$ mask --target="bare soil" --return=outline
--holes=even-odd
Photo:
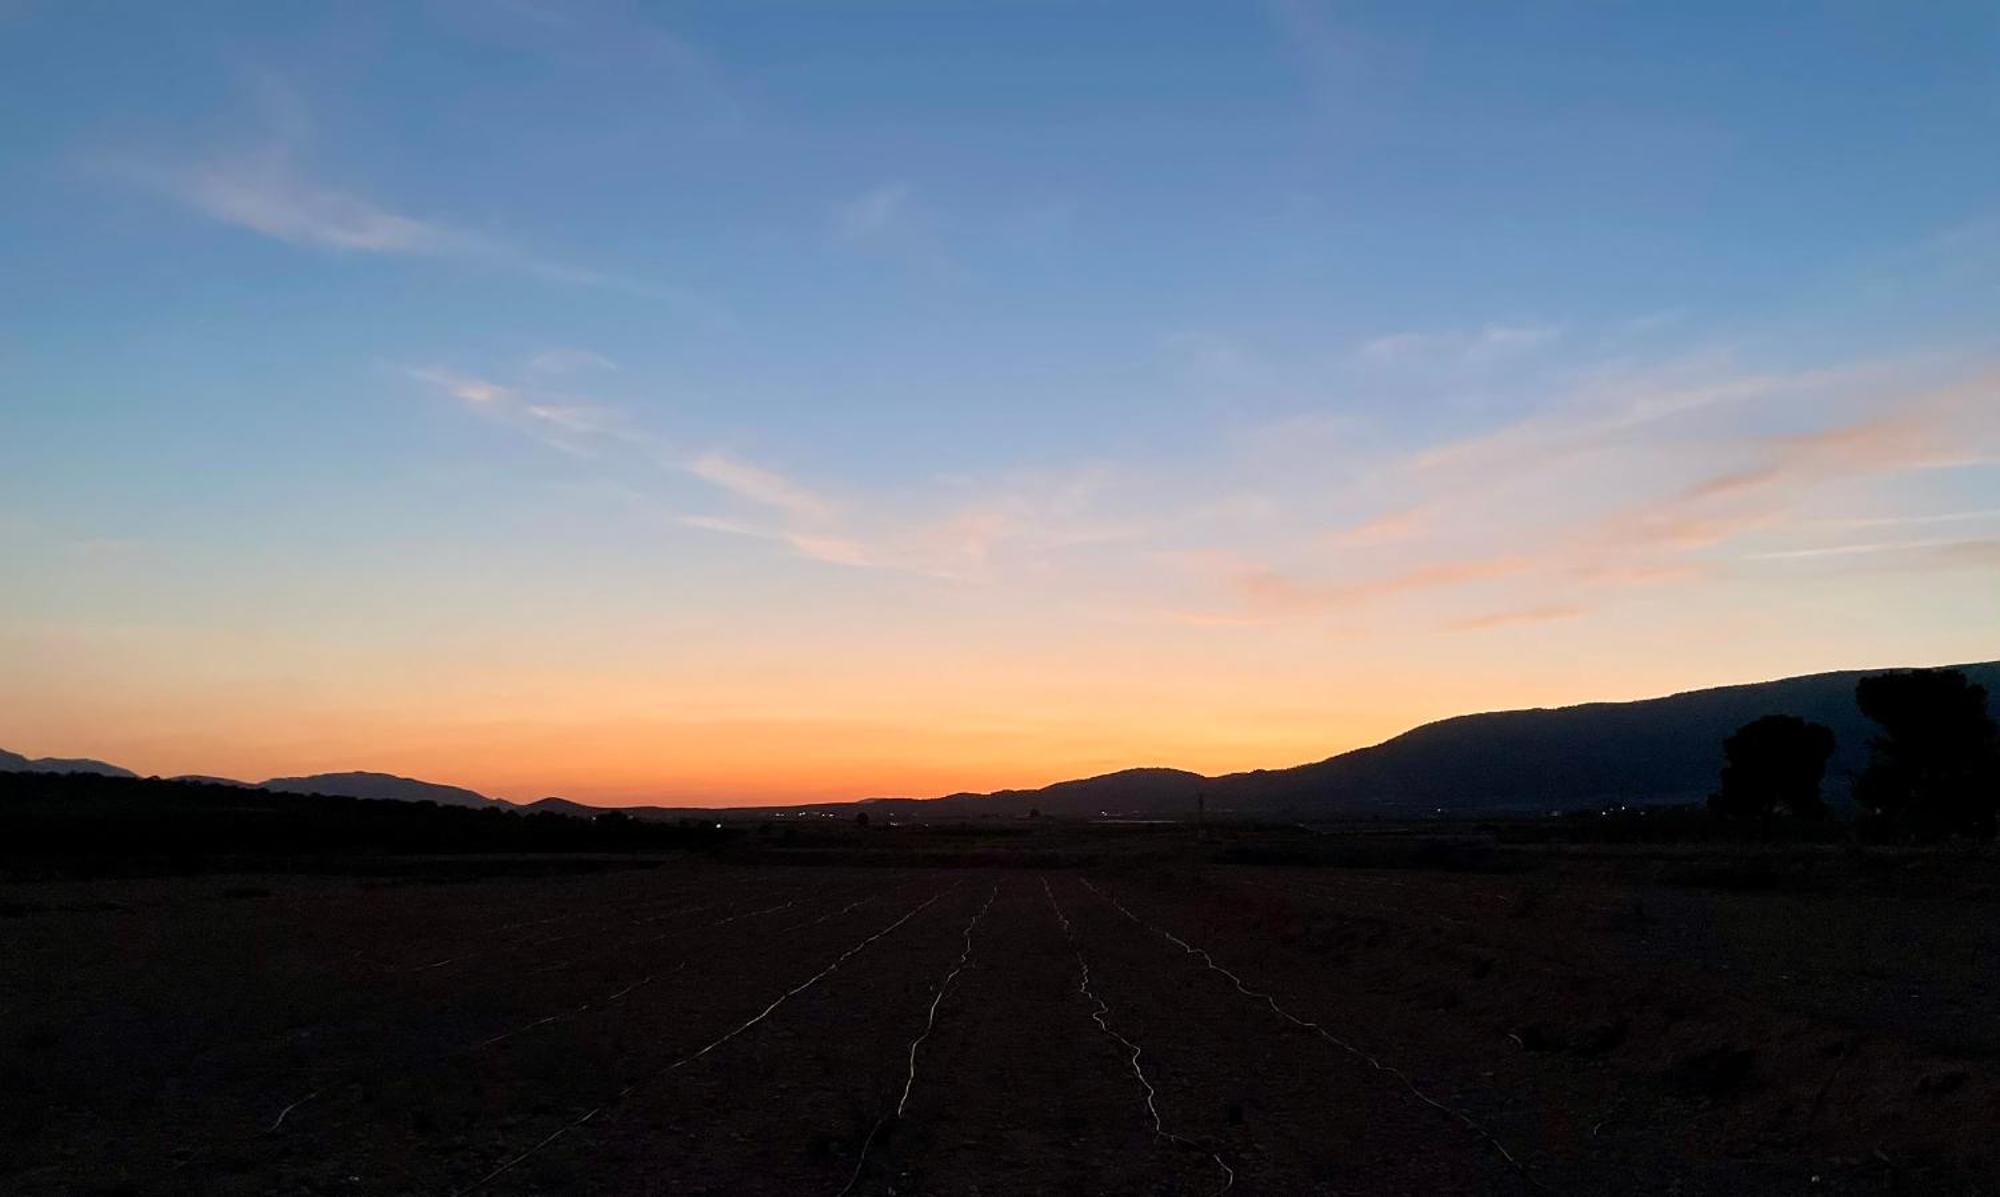
[[[746,867],[678,860],[574,874],[438,878],[240,876],[0,884],[0,1191],[11,1193],[1440,1193],[1998,1192],[2000,907],[1991,859],[1815,860],[1782,875],[1723,853],[1529,849],[1484,871],[1226,866],[1190,854],[1089,870]]]

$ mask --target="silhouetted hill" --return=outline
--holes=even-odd
[[[707,820],[678,824],[594,820],[545,811],[525,812],[498,802],[485,807],[285,792],[227,784],[14,770],[0,772],[0,867],[15,861],[36,861],[63,867],[181,871],[208,868],[318,868],[314,862],[337,856],[392,854],[623,852],[709,847],[722,844],[738,833]]]
[[[137,776],[130,771],[105,762],[91,759],[31,758],[5,750],[0,750],[0,771],[17,772],[82,773],[128,778]]]
[[[432,801],[441,805],[477,808],[512,806],[500,800],[487,797],[471,790],[376,772],[346,772],[269,779],[259,784],[262,789],[289,793],[330,795],[341,797],[411,801]]]
[[[522,805],[520,809],[531,812],[546,812],[584,817],[592,817],[603,812],[606,808],[594,807],[556,796],[548,796]]]
[[[916,811],[1023,814],[1030,809],[1073,817],[1186,815],[1202,793],[1210,811],[1307,816],[1345,813],[1411,815],[1492,811],[1553,811],[1700,801],[1717,783],[1723,738],[1762,714],[1792,714],[1822,723],[1834,730],[1837,747],[1826,776],[1828,799],[1844,805],[1853,775],[1864,765],[1875,729],[1854,704],[1855,683],[1879,669],[1830,673],[1688,692],[1657,699],[1466,715],[1425,725],[1379,744],[1297,767],[1207,778],[1172,770],[1132,770],[1030,790],[951,796],[913,805]],[[2000,662],[1956,666],[2000,700]]]
[[[1036,790],[1019,789],[982,793],[958,793],[934,799],[875,798],[858,805],[892,814],[973,814],[992,811],[1023,815],[1034,809],[1050,815],[1101,817],[1144,814],[1163,810],[1182,811],[1190,808],[1195,794],[1213,782],[1199,773],[1163,767],[1142,767],[1081,779],[1060,782]]]

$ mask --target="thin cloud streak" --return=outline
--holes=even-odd
[[[501,239],[440,220],[413,215],[352,188],[316,178],[303,161],[311,124],[304,101],[288,85],[269,73],[254,73],[252,79],[259,133],[245,146],[189,152],[132,151],[88,156],[83,164],[93,172],[163,198],[209,220],[301,248],[341,255],[396,256],[461,261],[486,265],[563,284],[607,288],[666,299],[698,310],[705,306],[692,297],[533,254]]]
[[[834,508],[829,502],[783,475],[720,452],[708,452],[686,463],[687,472],[740,498],[756,504],[776,509],[796,519],[813,523],[825,523],[833,517]]]
[[[1524,354],[1556,342],[1564,333],[1558,324],[1492,324],[1468,333],[1432,333],[1408,332],[1385,335],[1363,342],[1355,351],[1356,360],[1374,366],[1435,366],[1456,367],[1488,365],[1509,357]]]
[[[1435,517],[1435,510],[1425,505],[1418,505],[1396,510],[1330,534],[1327,543],[1338,548],[1366,548],[1415,540],[1428,529]]]
[[[516,428],[547,446],[575,457],[594,457],[605,442],[633,442],[641,439],[623,428],[618,412],[607,406],[579,402],[570,397],[559,397],[526,387],[512,386],[442,367],[430,366],[405,368],[404,375],[461,403],[469,410]]]
[[[1757,413],[1759,424],[1822,411],[1824,388],[1845,388],[1868,370],[1825,370],[1708,381],[1695,388],[1645,389],[1605,410],[1578,410],[1568,425],[1546,416],[1517,424],[1503,437],[1473,444],[1489,468],[1470,477],[1433,471],[1455,447],[1405,458],[1417,471],[1388,474],[1400,490],[1414,486],[1425,496],[1417,502],[1317,537],[1321,551],[1405,542],[1421,531],[1426,542],[1461,546],[1462,556],[1360,578],[1316,578],[1310,557],[1287,566],[1237,560],[1201,571],[1225,583],[1237,609],[1212,612],[1216,622],[1238,613],[1264,619],[1314,618],[1389,596],[1458,589],[1515,576],[1521,585],[1637,587],[1693,583],[1713,573],[1713,565],[1689,557],[1758,532],[1789,527],[1795,510],[1816,492],[1915,471],[1976,465],[1989,455],[1978,431],[1992,383],[1984,378],[1959,386],[1843,404],[1850,416],[1810,431],[1753,435],[1714,432],[1712,418],[1669,443],[1632,434],[1664,418],[1731,411],[1752,400],[1787,401]],[[1642,486],[1681,474],[1661,496],[1600,509],[1623,486]],[[1738,464],[1686,480],[1695,446],[1704,462],[1735,457]],[[1475,547],[1498,536],[1519,547],[1500,555]],[[1572,477],[1589,480],[1591,501],[1579,504]],[[1363,470],[1369,489],[1384,485],[1384,475]],[[1531,444],[1554,452],[1540,459],[1525,451]],[[1273,559],[1296,556],[1275,545]]]
[[[765,528],[728,518],[700,515],[675,516],[675,522],[691,528],[787,545],[801,556],[820,562],[860,568],[876,566],[863,545],[843,537],[800,533],[778,528]]]
[[[1744,554],[1742,559],[1764,561],[1795,560],[1914,551],[1977,543],[1946,538],[1908,541],[1861,542],[1825,546]]]
[[[1907,526],[1920,526],[1944,523],[1967,522],[2000,519],[2000,509],[1980,509],[1974,510],[1913,515],[1832,519],[1816,521],[1814,526],[1832,529],[1856,529]]]
[[[208,218],[292,244],[341,252],[424,255],[475,252],[478,244],[464,235],[423,220],[395,212],[355,194],[302,178],[284,150],[270,150],[252,155],[218,158],[182,167],[129,167],[128,176]]]
[[[1235,579],[1236,589],[1252,610],[1276,614],[1315,614],[1339,610],[1391,597],[1425,591],[1453,588],[1519,573],[1528,567],[1530,561],[1519,555],[1495,555],[1435,563],[1388,575],[1356,581],[1336,582],[1303,581],[1268,567],[1252,567],[1239,572]]]
[[[913,191],[909,184],[897,181],[881,184],[837,205],[834,210],[832,221],[836,237],[847,243],[863,243],[880,239],[899,229],[911,218]]]
[[[1472,632],[1527,625],[1541,624],[1578,618],[1588,613],[1585,607],[1568,604],[1551,604],[1540,606],[1499,612],[1453,621],[1445,625],[1448,630],[1459,632]]]
[[[1416,471],[1541,468],[1554,459],[1613,444],[1655,424],[1709,409],[1830,389],[1862,380],[1877,371],[1871,367],[1733,376],[1690,383],[1614,380],[1585,390],[1561,408],[1535,414],[1489,432],[1420,451],[1408,463]]]
[[[106,174],[173,201],[207,219],[294,246],[331,253],[449,259],[496,267],[557,283],[624,290],[636,294],[675,298],[673,293],[597,271],[539,257],[490,236],[401,212],[353,191],[313,179],[303,172],[289,149],[279,146],[241,154],[221,154],[177,164],[128,158],[103,160],[100,165]]]
[[[1353,477],[1317,500],[1294,483],[1330,475],[1324,455],[1252,456],[1241,463],[1270,500],[1247,508],[1153,473],[1110,465],[1060,474],[1017,472],[999,486],[940,503],[937,490],[832,498],[788,473],[718,447],[690,454],[626,428],[618,412],[549,393],[536,382],[538,359],[530,359],[522,383],[508,384],[437,368],[412,373],[472,409],[522,424],[565,449],[623,441],[642,450],[646,463],[699,481],[743,505],[743,511],[672,514],[679,526],[764,542],[811,561],[961,583],[1052,586],[1071,594],[1113,595],[1142,578],[1146,565],[1179,573],[1228,600],[1208,605],[1195,590],[1169,596],[1148,620],[1168,626],[1211,629],[1309,621],[1379,605],[1379,618],[1401,619],[1404,598],[1442,609],[1433,628],[1469,630],[1569,617],[1578,586],[1605,598],[1636,588],[1695,584],[1719,574],[1720,563],[1703,552],[1761,532],[1798,526],[1793,513],[1816,488],[1977,460],[1979,441],[1958,427],[1980,388],[1838,404],[1848,417],[1805,432],[1743,434],[1737,416],[1751,400],[1785,401],[1755,413],[1763,427],[1824,415],[1820,387],[1846,387],[1859,372],[1834,370],[1707,380],[1695,387],[1641,387],[1609,406],[1574,408],[1567,427],[1547,415],[1525,423],[1543,443],[1605,452],[1554,458],[1506,483],[1402,469],[1427,450],[1379,469],[1366,465],[1366,440],[1346,436],[1332,451],[1358,453],[1331,473]],[[1328,531],[1301,527],[1304,513],[1380,494],[1390,488],[1408,500]],[[1632,435],[1669,416],[1705,417],[1671,442]],[[1223,473],[1213,484],[1224,495],[1242,493],[1246,476]],[[1658,489],[1658,497],[1615,501],[1626,490]],[[1151,598],[1122,604],[1127,613],[1151,606]],[[1466,605],[1515,603],[1485,614]]]

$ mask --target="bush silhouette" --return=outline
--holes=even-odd
[[[1856,698],[1862,713],[1881,726],[1883,733],[1872,742],[1871,761],[1856,782],[1855,797],[1864,810],[1907,835],[1928,841],[1956,834],[1991,840],[1996,834],[1996,805],[2000,805],[2000,730],[1988,713],[1986,691],[1955,670],[1915,670],[1864,677],[1857,685]]]
[[[1767,831],[1775,810],[1781,808],[1797,818],[1818,820],[1827,813],[1819,792],[1827,763],[1835,748],[1835,738],[1829,727],[1789,715],[1768,715],[1747,723],[1724,741],[1725,764],[1721,773],[1719,790],[1709,799],[1710,810],[1722,817],[1758,821]]]

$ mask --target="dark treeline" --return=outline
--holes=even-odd
[[[613,813],[587,818],[543,812],[523,813],[497,808],[473,809],[410,801],[288,794],[227,785],[80,774],[0,773],[0,859],[68,862],[84,867],[94,860],[150,860],[178,868],[230,857],[297,857],[381,854],[638,852],[718,846],[738,833],[706,821],[648,822]]]
[[[1855,835],[1866,840],[1932,842],[1952,837],[1993,840],[2000,806],[2000,727],[1988,711],[1986,690],[1955,670],[1907,670],[1861,678],[1855,690],[1858,708],[1879,727],[1867,766],[1854,781]],[[1781,821],[1797,832],[1827,823],[1831,814],[1820,793],[1827,765],[1836,745],[1829,728],[1791,715],[1770,715],[1748,722],[1725,741],[1720,786],[1708,801],[1708,813],[1725,825],[1770,837]]]

